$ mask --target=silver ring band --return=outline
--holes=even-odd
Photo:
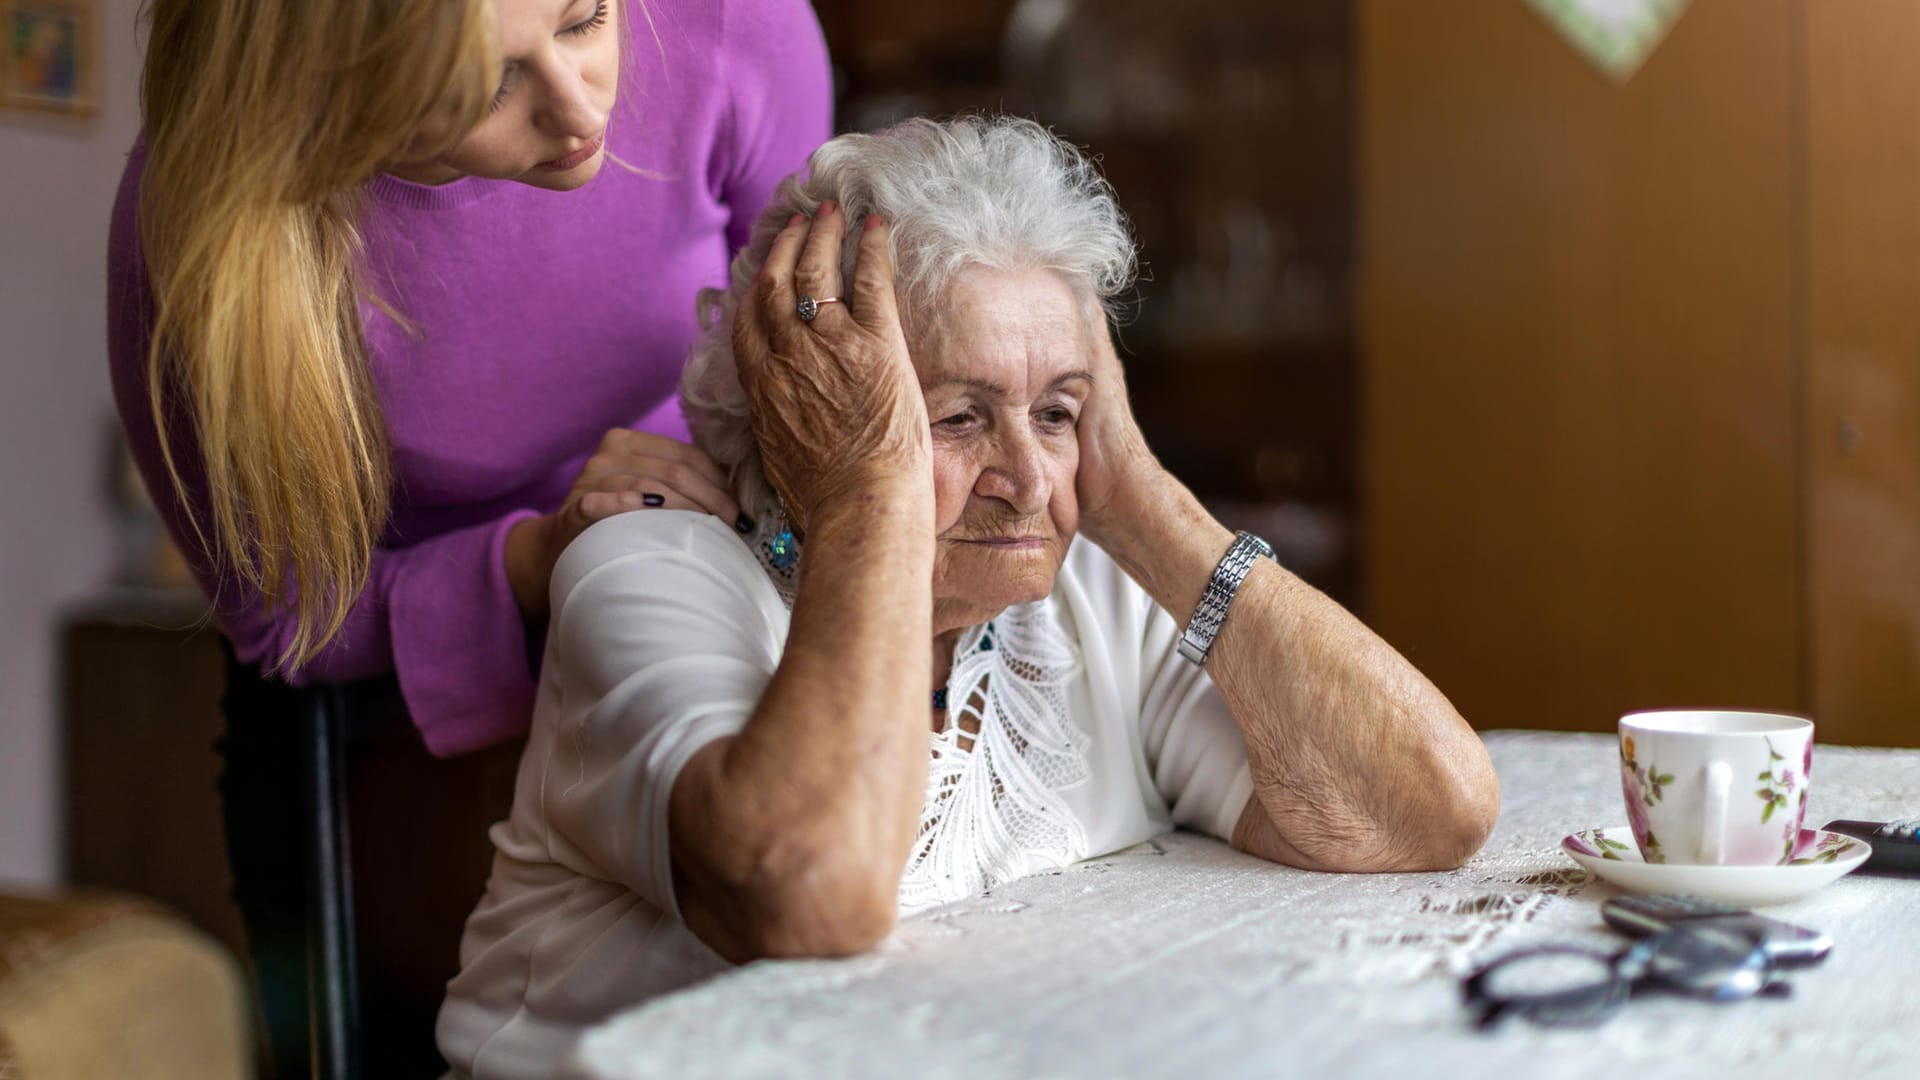
[[[797,299],[796,312],[800,320],[804,322],[812,322],[817,316],[822,305],[838,303],[842,303],[842,299],[838,297],[829,297],[816,299],[811,296],[803,294]]]

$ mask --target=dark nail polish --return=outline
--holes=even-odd
[[[755,527],[754,521],[743,512],[736,519],[734,526],[737,531],[742,534],[748,534],[752,533]]]
[[[643,504],[648,507],[662,507],[664,504],[664,496],[656,493],[644,493],[642,497]]]

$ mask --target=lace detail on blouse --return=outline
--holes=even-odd
[[[1079,647],[1058,624],[1051,599],[1010,608],[991,622],[964,632],[957,643],[948,683],[949,712],[945,729],[931,734],[928,785],[915,845],[904,872],[899,895],[900,910],[911,912],[971,897],[1044,867],[1066,866],[1086,858],[1090,847],[1085,828],[1060,794],[1090,781],[1089,736],[1069,717],[1067,686],[1082,671]],[[792,609],[803,558],[784,571],[773,565],[770,543],[778,527],[769,515],[746,541],[788,608]]]
[[[1090,781],[1089,737],[1068,715],[1067,686],[1082,668],[1078,646],[1058,625],[1050,602],[1042,601],[1010,608],[992,622],[965,632],[957,644],[948,685],[950,706],[945,730],[931,734],[928,785],[917,839],[903,876],[899,897],[901,910],[911,912],[973,896],[1044,866],[1064,866],[1086,858],[1090,845],[1084,828],[1061,795]]]

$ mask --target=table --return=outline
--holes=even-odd
[[[1204,837],[1177,833],[905,920],[879,949],[851,960],[759,962],[616,1016],[585,1035],[568,1075],[586,1080],[637,1080],[649,1077],[1187,1077],[1632,1077],[1719,1075],[1757,1078],[1920,1077],[1920,878],[1855,874],[1770,915],[1830,931],[1837,945],[1824,965],[1796,975],[1794,998],[1719,1005],[1667,997],[1638,999],[1600,1030],[1540,1030],[1520,1022],[1483,1034],[1466,1024],[1455,977],[1475,959],[1546,941],[1616,942],[1599,921],[1599,903],[1615,892],[1561,854],[1557,841],[1571,829],[1624,822],[1613,736],[1493,731],[1485,738],[1503,786],[1503,815],[1486,848],[1459,871],[1386,875],[1317,874],[1265,863]],[[1815,752],[1809,823],[1920,814],[1920,751],[1821,746]]]

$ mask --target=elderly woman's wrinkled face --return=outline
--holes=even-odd
[[[1077,423],[1092,387],[1086,329],[1078,300],[1066,281],[1048,270],[1015,274],[975,267],[962,273],[947,293],[940,327],[912,348],[930,419],[938,538],[933,583],[936,633],[985,621],[1011,605],[1048,596],[1077,524],[1075,481],[1079,458]]]

